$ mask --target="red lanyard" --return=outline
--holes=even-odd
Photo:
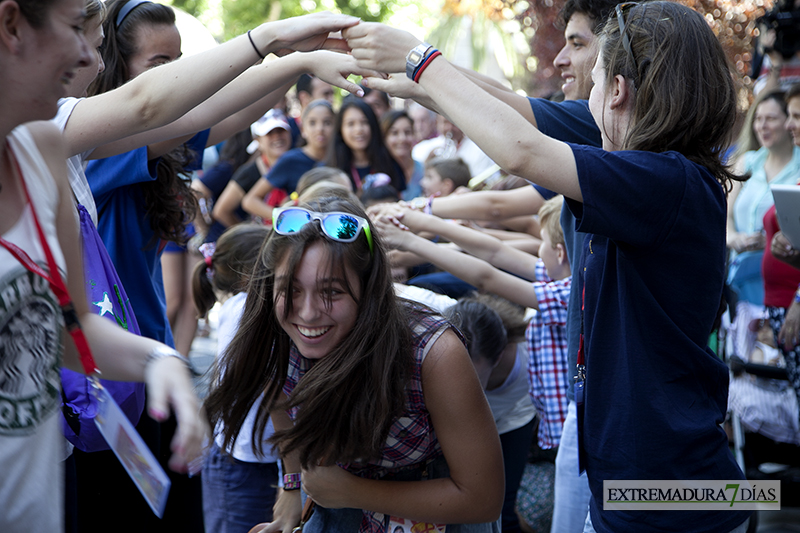
[[[87,341],[80,325],[78,318],[67,289],[59,273],[58,267],[40,225],[18,162],[7,141],[6,145],[9,156],[13,162],[31,211],[38,235],[48,263],[49,273],[45,271],[29,257],[27,253],[16,245],[0,237],[0,244],[8,250],[25,268],[49,282],[51,289],[58,299],[65,322],[65,326],[72,337],[79,352],[81,362],[85,371],[88,376],[99,372],[97,368]]]
[[[354,181],[355,187],[356,185],[356,190],[361,190],[362,186],[362,182],[360,178],[360,176],[355,166],[351,166],[351,174]]]

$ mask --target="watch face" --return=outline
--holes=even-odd
[[[422,59],[422,54],[416,50],[412,50],[409,54],[408,57],[408,61],[413,64],[415,64],[419,63]]]

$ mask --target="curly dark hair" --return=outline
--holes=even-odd
[[[186,239],[186,226],[195,216],[198,206],[196,195],[190,186],[190,182],[185,167],[197,157],[185,144],[158,159],[156,170],[157,180],[140,184],[144,198],[147,216],[154,235],[148,246],[152,246],[159,239],[183,243]],[[107,16],[103,24],[105,38],[100,50],[105,64],[105,70],[97,76],[88,89],[89,97],[115,89],[130,80],[128,62],[137,50],[136,36],[138,28],[145,25],[175,25],[175,14],[171,7],[153,2],[141,3],[126,15],[118,27],[116,21],[119,13],[128,0],[111,0],[106,4]]]

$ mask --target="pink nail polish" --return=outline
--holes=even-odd
[[[166,414],[159,410],[150,407],[149,412],[150,416],[154,419],[158,421],[162,421],[166,419]]]

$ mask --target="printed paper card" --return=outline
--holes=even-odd
[[[118,405],[103,387],[99,385],[98,394],[98,411],[95,420],[96,425],[155,514],[161,519],[165,507],[171,483],[167,475],[154,456]]]

